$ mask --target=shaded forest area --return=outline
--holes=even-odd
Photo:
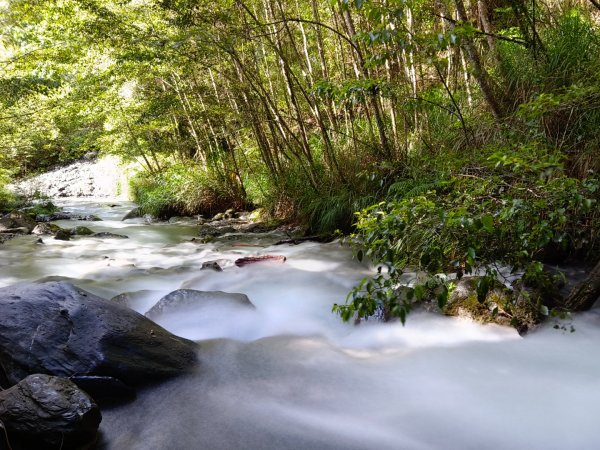
[[[363,255],[387,268],[385,275],[360,285],[350,304],[339,308],[342,316],[369,316],[376,306],[395,298],[394,285],[407,265],[431,274],[486,272],[478,288],[485,297],[498,273],[494,263],[522,270],[528,283],[552,292],[559,281],[543,265],[570,262],[594,264],[600,256],[600,176],[600,4],[595,0],[330,0],[227,0],[216,2],[181,0],[55,0],[39,2],[1,1],[3,33],[0,38],[0,172],[3,182],[75,160],[89,152],[117,155],[144,167],[131,184],[135,198],[144,211],[160,217],[175,214],[212,214],[229,208],[262,207],[266,216],[308,224],[311,232],[352,231]],[[393,308],[392,314],[404,318],[413,297],[435,296],[443,305],[449,293],[448,283],[426,282]],[[3,190],[0,197],[6,205],[14,200]],[[540,311],[557,306],[548,300]]]

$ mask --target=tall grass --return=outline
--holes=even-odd
[[[208,176],[201,168],[190,166],[172,165],[159,174],[151,177],[146,173],[140,173],[131,180],[131,190],[134,199],[138,204],[143,214],[150,214],[159,218],[167,218],[177,215],[211,215],[229,208],[242,208],[245,204],[246,200],[226,186],[220,183],[218,178]]]

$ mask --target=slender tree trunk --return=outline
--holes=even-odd
[[[483,66],[479,52],[478,52],[472,39],[465,38],[463,42],[463,46],[470,61],[473,68],[473,75],[478,84],[489,107],[496,120],[502,120],[506,114],[505,108],[503,106],[495,91],[493,82],[489,75]],[[455,0],[458,20],[465,23],[469,21],[464,4],[463,0]]]
[[[493,35],[493,31],[491,25],[489,21],[489,10],[487,4],[488,0],[478,0],[477,5],[478,7],[479,17],[483,30],[486,34],[486,37],[490,52],[495,62],[499,61],[498,60],[498,56],[495,39]]]
[[[378,94],[372,93],[374,94],[368,94],[369,103],[373,111],[373,115],[378,129],[379,138],[382,149],[385,156],[390,157],[391,155],[391,148],[386,134],[385,123],[378,98]],[[365,67],[364,57],[358,44],[354,49],[355,61],[354,66],[358,77],[370,78],[368,71]],[[341,13],[346,26],[346,30],[350,37],[355,36],[356,34],[353,20],[348,9],[346,9]]]

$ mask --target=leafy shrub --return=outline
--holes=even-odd
[[[486,176],[454,176],[442,189],[373,205],[357,214],[356,233],[352,238],[359,259],[367,257],[378,266],[378,276],[365,280],[351,292],[346,305],[335,305],[334,309],[346,320],[369,317],[378,309],[384,309],[404,320],[415,301],[436,298],[441,308],[445,305],[449,291],[447,277],[435,275],[453,273],[459,278],[466,273],[482,273],[486,275],[478,293],[484,298],[501,265],[524,271],[527,279],[541,284],[545,276],[542,262],[565,260],[572,256],[592,260],[600,255],[600,236],[596,233],[600,224],[600,180],[593,178],[579,180],[563,175],[561,155],[555,152],[547,152],[536,147],[524,147],[518,151],[495,152],[487,161]],[[407,268],[422,273],[422,279],[404,296],[397,295],[401,277]]]

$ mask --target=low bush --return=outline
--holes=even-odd
[[[505,266],[524,273],[526,282],[541,284],[552,282],[542,268],[545,262],[562,262],[575,258],[591,262],[600,256],[600,207],[600,179],[593,177],[580,180],[565,175],[562,165],[563,155],[533,146],[494,152],[485,161],[478,174],[458,173],[437,184],[436,189],[424,193],[414,189],[394,200],[374,205],[357,213],[356,233],[352,237],[358,258],[368,257],[378,268],[378,276],[365,280],[351,292],[346,305],[335,305],[334,309],[346,320],[368,317],[381,307],[404,320],[415,300],[437,298],[440,307],[444,306],[448,296],[450,283],[447,278],[436,274],[454,274],[459,278],[464,274],[486,274],[480,288],[482,298],[499,274],[498,267]],[[421,279],[403,299],[395,294],[402,275],[406,269],[422,273]]]

